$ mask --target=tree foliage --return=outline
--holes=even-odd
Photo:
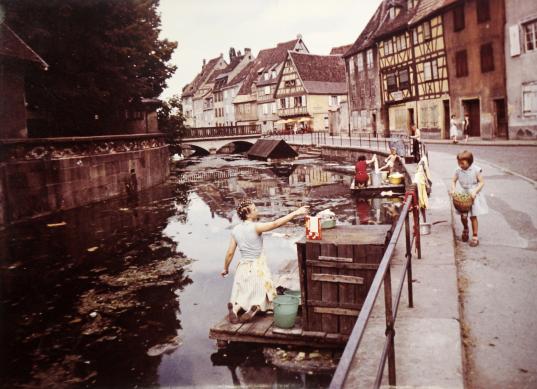
[[[166,134],[166,142],[169,144],[171,153],[180,153],[180,140],[183,134],[183,130],[185,129],[184,123],[185,119],[183,114],[183,110],[180,96],[174,95],[166,101],[164,101],[161,108],[157,112],[159,127],[160,131]]]
[[[5,10],[7,24],[26,41],[50,66],[46,72],[34,67],[28,69],[26,76],[27,84],[26,97],[30,107],[49,119],[49,131],[62,135],[117,132],[121,127],[124,111],[130,103],[144,97],[157,97],[166,86],[166,81],[174,72],[176,67],[167,63],[178,44],[159,38],[161,21],[158,11],[159,0],[0,0],[1,7]]]

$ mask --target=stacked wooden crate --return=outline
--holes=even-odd
[[[318,241],[302,240],[297,243],[302,299],[302,316],[303,330],[308,331],[325,333],[329,336],[338,336],[350,334],[363,303],[366,297],[379,264],[385,251],[387,234],[390,229],[390,225],[361,225],[357,226],[339,226],[333,229],[323,231],[322,235],[323,239]]]

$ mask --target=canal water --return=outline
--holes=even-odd
[[[0,233],[0,387],[149,387],[162,386],[287,385],[291,387],[327,387],[331,377],[323,374],[291,372],[271,366],[264,358],[261,347],[245,346],[218,351],[213,340],[208,339],[209,328],[224,317],[233,277],[222,278],[220,274],[232,227],[239,221],[233,208],[242,198],[249,197],[257,204],[262,220],[279,217],[304,204],[310,205],[314,213],[328,208],[335,212],[340,224],[391,223],[400,206],[399,199],[355,200],[348,194],[351,176],[341,173],[342,165],[313,159],[277,165],[249,161],[240,156],[210,156],[181,162],[174,166],[168,183],[139,194],[138,199],[118,199],[52,215],[14,226]],[[270,269],[275,273],[291,259],[296,259],[295,242],[304,235],[303,220],[299,219],[265,237],[265,249]]]

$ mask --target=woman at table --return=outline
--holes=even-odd
[[[228,303],[228,318],[231,323],[245,322],[251,320],[258,312],[272,309],[272,301],[276,294],[273,284],[270,271],[266,263],[266,259],[263,253],[263,233],[271,231],[282,226],[298,216],[307,215],[310,207],[304,206],[282,217],[272,221],[263,223],[258,221],[258,212],[254,203],[250,200],[243,200],[236,209],[238,215],[242,222],[233,228],[230,243],[225,257],[224,270],[220,273],[224,277],[228,275],[230,265],[237,247],[240,251],[241,257],[237,266],[230,299]],[[240,311],[246,311],[239,317]]]

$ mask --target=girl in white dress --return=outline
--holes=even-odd
[[[298,209],[285,216],[270,222],[258,223],[258,213],[255,205],[250,199],[241,202],[237,208],[238,216],[243,222],[233,228],[230,243],[225,257],[224,270],[220,273],[224,278],[229,272],[229,267],[237,247],[242,255],[237,267],[228,308],[228,318],[231,323],[244,322],[253,318],[257,312],[272,309],[272,301],[276,294],[273,284],[271,273],[266,263],[266,259],[263,253],[263,238],[262,233],[273,230],[287,223],[297,216],[306,215],[309,211],[309,207],[305,206]],[[241,309],[246,312],[238,318],[238,314]]]
[[[457,123],[455,119],[455,115],[453,115],[451,116],[450,125],[450,137],[455,144],[458,143],[457,138],[458,134],[458,130]]]
[[[472,248],[479,244],[478,233],[478,222],[477,217],[488,213],[488,206],[485,198],[481,191],[484,186],[484,181],[482,175],[482,169],[473,163],[473,154],[466,150],[461,152],[457,155],[457,159],[459,167],[455,172],[452,181],[450,196],[455,192],[457,181],[462,188],[463,192],[469,193],[474,200],[471,210],[467,213],[462,213],[457,210],[457,213],[461,215],[461,221],[463,225],[462,241],[466,243],[469,239],[468,216],[469,214],[472,226],[473,237],[469,244]]]

